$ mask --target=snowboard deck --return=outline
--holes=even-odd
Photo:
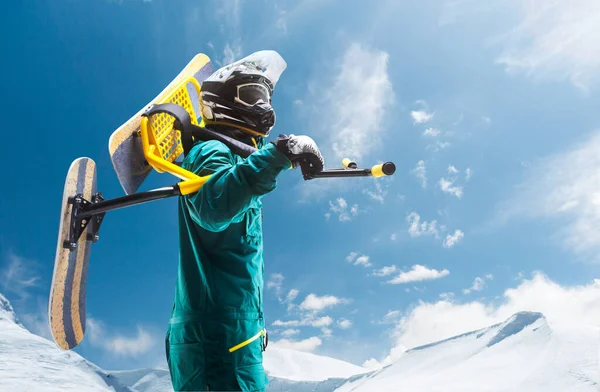
[[[72,251],[63,245],[69,238],[71,227],[72,204],[69,199],[80,193],[86,200],[90,200],[96,192],[96,164],[91,158],[78,158],[71,165],[67,174],[63,194],[58,235],[58,240],[49,303],[49,320],[51,333],[56,344],[64,350],[70,350],[79,344],[84,337],[86,320],[85,300],[89,258],[92,241],[87,235],[91,225],[87,226],[78,240],[76,248]]]
[[[200,84],[214,72],[212,63],[206,54],[197,54],[163,91],[133,116],[129,120],[114,131],[109,140],[109,152],[112,163],[121,185],[126,194],[135,194],[152,169],[146,160],[144,155],[141,138],[139,133],[142,115],[151,105],[158,103],[166,97],[179,84],[185,79],[193,76]],[[187,83],[186,87],[190,96],[195,113],[201,113],[199,103],[200,98],[192,83]]]

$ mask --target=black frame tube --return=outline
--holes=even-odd
[[[178,185],[174,185],[143,192],[137,193],[116,198],[100,201],[82,209],[77,214],[77,218],[84,218],[114,210],[127,207],[165,198],[181,195],[180,190]]]
[[[371,169],[325,169],[321,171],[313,173],[308,173],[307,177],[312,179],[317,178],[329,178],[352,177],[358,177],[371,176],[372,174]]]

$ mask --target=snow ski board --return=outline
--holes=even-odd
[[[68,245],[70,239],[73,205],[73,198],[78,194],[87,200],[92,200],[92,196],[96,194],[96,164],[91,158],[78,158],[70,166],[66,179],[63,194],[58,235],[58,240],[49,301],[49,321],[51,333],[56,344],[64,350],[70,350],[79,344],[84,337],[86,321],[86,285],[91,244],[94,240],[87,235],[92,225],[88,224],[78,239],[73,250]]]
[[[214,72],[212,63],[206,54],[197,54],[164,90],[125,123],[115,130],[109,140],[109,154],[120,183],[126,194],[135,194],[152,169],[144,157],[141,138],[138,133],[140,129],[142,115],[149,107],[165,98],[181,81],[193,76],[200,84]],[[199,98],[197,92],[192,83],[187,83],[187,89],[196,113],[201,113],[199,106]]]

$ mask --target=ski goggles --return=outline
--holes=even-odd
[[[235,98],[235,101],[249,107],[262,103],[270,104],[270,95],[268,89],[264,85],[257,83],[247,83],[237,86],[237,94]]]

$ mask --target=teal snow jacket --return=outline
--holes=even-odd
[[[174,304],[166,339],[166,352],[174,391],[263,391],[268,382],[262,363],[262,354],[264,346],[263,291],[263,277],[264,273],[261,201],[262,197],[276,188],[276,178],[281,171],[290,168],[290,161],[270,143],[244,159],[232,153],[226,145],[218,141],[196,143],[184,160],[182,167],[200,176],[212,175],[198,192],[180,197],[178,206],[179,222],[180,254]]]

